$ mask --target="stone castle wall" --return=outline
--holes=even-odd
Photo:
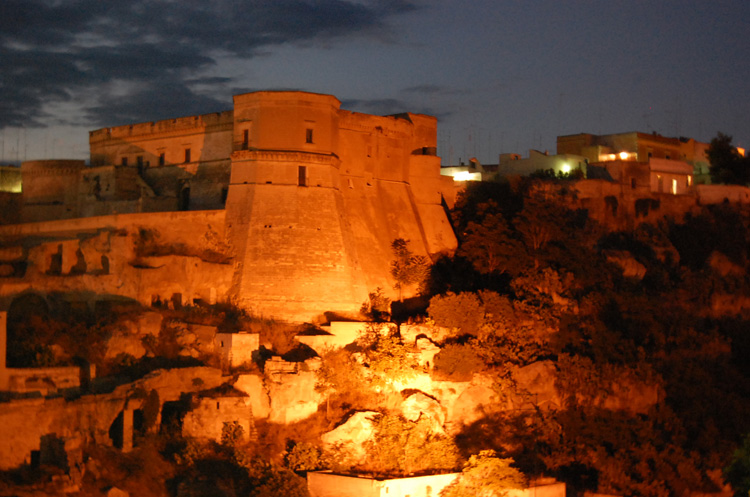
[[[413,252],[427,256],[454,250],[457,242],[441,203],[444,186],[436,154],[436,118],[420,115],[371,116],[343,110],[334,96],[299,92],[257,92],[235,96],[233,111],[91,131],[91,168],[81,162],[51,161],[23,164],[30,185],[24,189],[23,219],[35,225],[0,228],[0,243],[8,237],[56,234],[54,239],[24,245],[24,258],[0,262],[6,264],[5,296],[39,286],[44,291],[90,292],[124,296],[146,303],[180,293],[182,301],[232,299],[261,316],[308,321],[327,311],[356,313],[373,289],[393,290],[389,271],[392,240],[405,238]],[[140,235],[151,232],[162,235],[160,252],[137,253]],[[220,263],[205,254],[198,241],[212,235],[226,256]],[[190,240],[183,240],[175,223],[183,223]],[[184,218],[173,211],[206,209]],[[26,273],[20,274],[19,263],[26,263]],[[61,224],[46,220],[71,219]],[[166,250],[171,242],[177,250]]]

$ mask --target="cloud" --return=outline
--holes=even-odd
[[[449,111],[445,112],[438,112],[433,108],[397,99],[389,98],[383,99],[348,99],[342,100],[342,108],[354,111],[378,115],[390,115],[408,112],[433,116],[439,119],[444,119],[453,114]]]
[[[217,0],[210,3],[200,0],[134,0],[126,2],[103,2],[99,0],[67,0],[63,2],[44,0],[1,0],[0,9],[0,126],[41,126],[50,116],[46,113],[51,103],[82,101],[83,113],[99,124],[123,118],[144,121],[186,114],[218,102],[205,91],[213,89],[215,95],[227,91],[232,80],[221,75],[203,76],[211,69],[215,69],[218,57],[252,58],[270,47],[291,43],[319,44],[344,37],[363,36],[377,37],[388,31],[387,19],[415,10],[415,5],[408,0]]]
[[[421,85],[412,86],[401,90],[405,93],[431,95],[464,95],[470,93],[466,90],[455,89],[433,84],[423,84]]]

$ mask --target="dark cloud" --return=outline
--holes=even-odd
[[[373,114],[378,115],[387,115],[406,112],[410,110],[405,102],[395,99],[346,99],[342,101],[342,108],[353,111]]]
[[[90,121],[98,126],[115,126],[123,124],[143,122],[144,108],[149,115],[174,118],[185,116],[203,114],[225,110],[231,106],[230,102],[195,93],[187,85],[173,85],[169,87],[169,98],[164,98],[164,90],[155,85],[140,89],[136,89],[129,94],[127,99],[117,99],[104,105],[98,105],[87,108],[87,116]]]
[[[356,99],[342,100],[342,108],[353,111],[379,115],[390,115],[408,112],[419,114],[424,114],[437,117],[439,119],[446,119],[452,112],[437,112],[436,109],[396,99],[388,98],[390,99]]]
[[[464,95],[470,93],[469,91],[461,89],[450,88],[433,84],[424,84],[420,85],[412,86],[402,90],[402,92],[411,94],[434,95]]]
[[[315,43],[345,36],[375,36],[388,30],[385,23],[389,17],[412,11],[416,8],[409,0],[376,0],[366,3],[349,0],[215,0],[209,3],[202,0],[134,0],[126,2],[104,2],[100,0],[69,0],[62,2],[43,0],[1,0],[0,8],[0,126],[39,126],[48,118],[44,113],[45,104],[74,101],[86,102],[89,116],[98,124],[126,118],[135,121],[145,121],[189,113],[217,103],[212,97],[199,94],[195,87],[208,85],[225,92],[232,80],[221,76],[205,77],[196,76],[215,66],[218,56],[251,58],[269,47],[290,43]]]

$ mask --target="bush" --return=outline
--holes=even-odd
[[[390,415],[384,415],[376,421],[374,438],[366,443],[368,470],[385,475],[404,475],[429,471],[447,471],[455,469],[459,460],[458,450],[452,440],[444,436],[432,432],[429,420],[422,415],[417,422],[408,421],[398,416]]]
[[[428,314],[436,325],[454,330],[456,335],[463,334],[476,335],[484,319],[484,308],[479,298],[476,294],[468,292],[456,294],[450,292],[445,295],[432,297],[428,310]]]
[[[485,364],[477,354],[472,346],[467,344],[447,344],[434,358],[434,369],[436,374],[441,377],[446,377],[454,381],[470,381],[474,373],[482,371],[485,367]]]
[[[508,495],[508,490],[524,488],[527,484],[525,476],[518,470],[511,466],[513,459],[498,458],[494,450],[485,450],[476,455],[472,455],[458,478],[441,492],[440,497],[470,497],[490,495],[497,497],[502,497]]]

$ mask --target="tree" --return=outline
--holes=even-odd
[[[316,381],[315,390],[326,396],[326,419],[330,414],[330,395],[336,394],[345,399],[350,403],[356,403],[353,401],[366,392],[363,368],[350,352],[344,349],[326,350],[321,354],[322,364],[316,371]]]
[[[444,435],[433,432],[430,421],[424,414],[415,422],[409,421],[395,415],[383,415],[375,421],[375,432],[373,438],[366,443],[367,458],[369,469],[380,474],[395,475],[405,475],[425,471],[446,470],[454,470],[459,460],[458,450],[452,440]]]
[[[519,250],[518,241],[514,239],[507,222],[492,199],[487,202],[477,205],[477,221],[470,220],[461,236],[461,245],[457,253],[469,260],[477,271],[482,273],[505,272],[517,259]]]
[[[377,388],[412,379],[417,373],[418,364],[410,347],[405,346],[397,334],[389,332],[383,333],[381,328],[377,326],[370,326],[358,337],[357,344],[363,348],[365,364],[370,373],[369,380],[372,385]]]
[[[450,329],[453,336],[465,335],[476,335],[484,320],[484,308],[477,294],[470,292],[464,292],[457,294],[449,292],[447,294],[434,296],[430,301],[427,311],[429,316],[438,326]]]
[[[440,497],[502,497],[508,495],[508,490],[524,488],[527,484],[526,477],[517,469],[511,466],[513,459],[499,458],[494,450],[483,450],[477,455],[472,455],[459,476],[455,481],[441,492]]]
[[[412,284],[418,284],[421,289],[428,275],[429,268],[429,264],[426,257],[419,255],[414,255],[412,251],[408,249],[408,241],[398,238],[393,241],[391,245],[394,257],[391,263],[391,274],[395,281],[394,287],[399,293],[399,300],[402,301],[402,292],[403,288]]]
[[[750,435],[747,435],[744,440],[743,445],[734,452],[731,463],[724,470],[724,474],[726,479],[732,486],[735,492],[734,496],[746,496],[750,495]]]
[[[710,170],[711,182],[716,183],[733,184],[744,185],[750,182],[750,160],[741,156],[737,149],[732,143],[732,136],[719,132],[716,137],[712,139],[706,153],[710,163]]]
[[[369,319],[376,322],[386,322],[390,320],[390,311],[391,301],[388,297],[384,295],[381,288],[377,287],[375,291],[368,294],[368,300],[364,302],[359,312]]]

